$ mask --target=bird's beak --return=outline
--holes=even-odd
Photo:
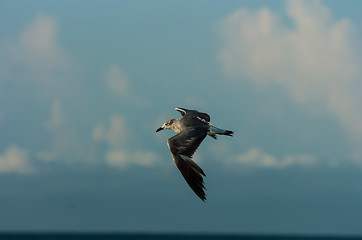
[[[157,129],[156,132],[158,132],[164,129],[165,128],[161,127]]]

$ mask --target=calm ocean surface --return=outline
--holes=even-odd
[[[362,239],[362,237],[354,237],[332,236],[307,236],[269,235],[212,235],[194,234],[196,235],[188,234],[69,234],[63,233],[59,234],[35,233],[37,234],[5,233],[0,233],[0,240],[179,240],[183,239],[188,240],[239,240],[249,240],[247,239],[256,240],[349,240]]]

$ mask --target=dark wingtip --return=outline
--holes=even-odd
[[[226,130],[224,134],[228,136],[233,136],[234,132],[229,130]]]
[[[200,192],[196,192],[195,190],[195,192],[200,199],[204,202],[207,200],[206,197],[206,193],[205,192],[206,188],[204,186],[203,188]]]

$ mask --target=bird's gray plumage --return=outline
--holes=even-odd
[[[165,122],[162,127],[161,127],[155,131],[157,132],[163,129],[170,129],[174,131],[178,134],[168,139],[167,143],[172,155],[173,160],[187,182],[192,189],[203,201],[206,200],[205,188],[203,178],[202,176],[206,176],[204,172],[192,159],[193,155],[198,147],[207,135],[208,135],[216,139],[216,134],[232,136],[233,132],[214,127],[210,122],[210,117],[207,113],[203,113],[195,110],[190,110],[183,108],[174,108],[182,114],[182,119],[172,119]]]

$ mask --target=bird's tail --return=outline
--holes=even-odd
[[[216,134],[222,135],[233,136],[234,131],[226,130],[215,127],[211,125],[208,132],[208,135],[215,139],[217,139]]]

